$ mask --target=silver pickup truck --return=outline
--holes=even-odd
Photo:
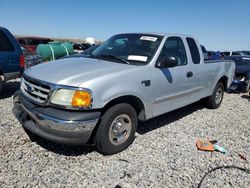
[[[203,54],[198,41],[191,36],[174,34],[132,33],[127,34],[120,34],[113,36],[96,49],[88,57],[73,57],[31,67],[24,72],[21,84],[21,90],[14,95],[14,113],[29,134],[36,135],[55,142],[67,144],[85,144],[94,143],[98,150],[105,154],[113,154],[121,151],[128,147],[134,140],[138,120],[144,121],[203,99],[209,108],[218,108],[222,102],[224,90],[230,85],[233,79],[235,66],[231,61],[204,61]]]

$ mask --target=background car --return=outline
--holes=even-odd
[[[207,51],[208,60],[217,60],[222,59],[223,55],[222,56],[221,52],[217,51]]]
[[[14,37],[6,28],[0,27],[0,94],[3,89],[4,82],[6,82],[12,79],[18,78],[23,70],[24,68],[24,57],[21,49],[19,45]]]
[[[23,47],[21,47],[22,50],[24,55],[25,69],[26,69],[32,66],[43,63],[44,62],[43,58],[39,55],[35,53],[30,52],[30,51]]]
[[[225,56],[249,56],[250,55],[250,51],[227,51],[223,52]]]
[[[88,48],[92,46],[92,45],[85,43],[77,43],[73,44],[73,46],[74,52],[79,53],[83,52],[83,51],[88,49]]]
[[[92,46],[85,50],[79,53],[70,55],[69,56],[65,56],[59,59],[69,58],[76,57],[86,57],[90,55],[91,55],[91,54],[96,48],[100,46],[101,45],[92,45]]]
[[[250,57],[250,51],[240,51],[245,55],[249,55]]]
[[[236,91],[243,92],[248,92],[250,88],[250,56],[227,56],[229,57],[225,57],[225,59],[230,60],[234,60],[236,66],[235,71],[235,77],[234,81],[229,89]]]
[[[230,52],[228,51],[223,51],[225,52],[221,52],[221,56],[223,57],[230,56]]]
[[[39,44],[46,44],[53,41],[54,40],[48,39],[50,38],[34,37],[16,37],[17,40],[20,45],[24,47],[28,50],[33,53],[35,53],[36,49]]]

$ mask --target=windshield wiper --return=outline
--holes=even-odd
[[[126,64],[130,64],[128,61],[118,56],[112,55],[100,55],[97,57],[111,59],[118,60],[123,63]]]

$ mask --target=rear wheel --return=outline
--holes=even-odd
[[[215,109],[219,107],[220,106],[223,99],[224,93],[224,85],[220,82],[218,83],[217,84],[214,90],[212,95],[206,99],[206,105],[208,108]]]
[[[131,145],[134,139],[136,130],[137,128],[137,115],[133,107],[128,104],[122,103],[123,104],[119,104],[115,105],[106,111],[103,115],[95,136],[95,144],[98,150],[104,154],[114,154],[119,152],[125,149],[130,145]]]

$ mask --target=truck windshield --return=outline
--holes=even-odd
[[[93,51],[91,55],[94,57],[99,58],[103,58],[112,61],[124,63],[124,62],[128,62],[128,64],[147,64],[153,57],[161,42],[163,37],[162,36],[147,34],[120,34],[112,37],[106,41],[99,47]]]

